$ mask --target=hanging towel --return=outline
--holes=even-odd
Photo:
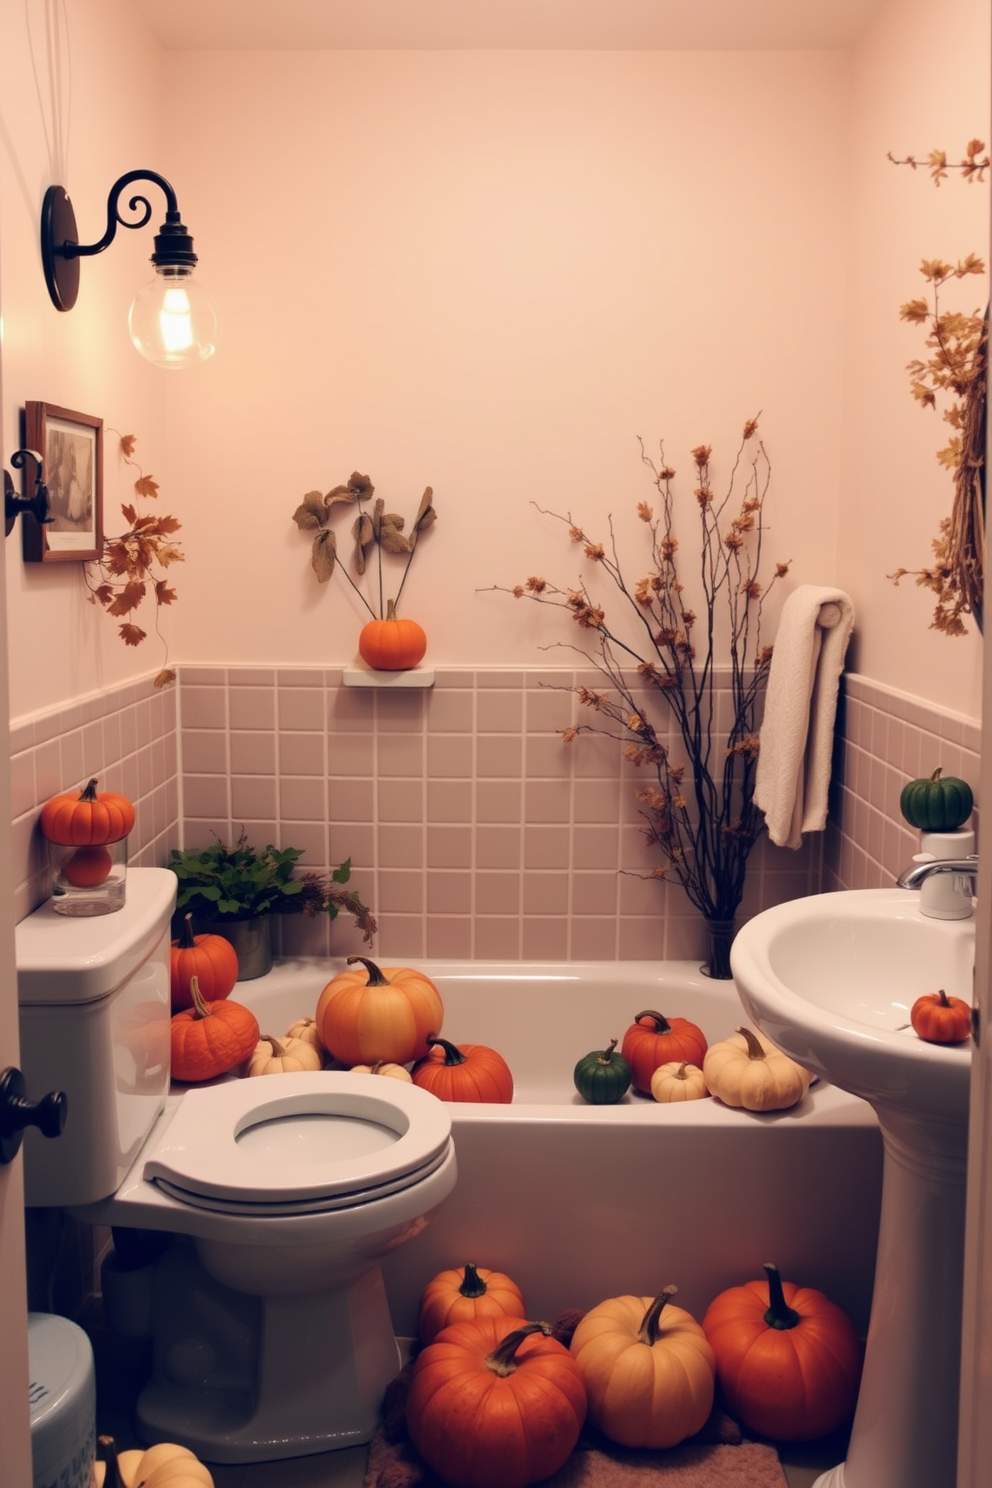
[[[754,794],[755,804],[764,812],[770,838],[776,845],[799,849],[803,833],[825,829],[828,793],[839,680],[855,619],[851,597],[839,589],[802,584],[784,602],[773,650],[762,725]]]

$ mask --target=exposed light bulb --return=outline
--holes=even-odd
[[[166,265],[156,269],[155,277],[139,291],[129,310],[129,329],[134,346],[149,361],[162,368],[181,370],[208,359],[216,351],[217,315],[212,300],[195,278],[192,269],[174,265]]]

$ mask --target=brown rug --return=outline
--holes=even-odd
[[[652,1488],[663,1481],[666,1488],[788,1488],[776,1451],[769,1445],[744,1440],[736,1422],[716,1408],[701,1432],[675,1448],[660,1451],[627,1449],[612,1443],[588,1427],[564,1467],[542,1482],[542,1488]],[[383,1420],[371,1443],[363,1488],[445,1488],[443,1482],[421,1461],[406,1431],[405,1404],[411,1365],[407,1366],[389,1386],[384,1400]],[[562,1315],[554,1325],[554,1333],[566,1342],[580,1314]]]

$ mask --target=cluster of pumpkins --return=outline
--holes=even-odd
[[[521,1290],[506,1274],[473,1265],[440,1273],[427,1286],[420,1301],[418,1331],[422,1347],[412,1367],[405,1415],[410,1438],[427,1465],[451,1488],[524,1488],[557,1472],[568,1459],[587,1420],[610,1440],[625,1447],[660,1449],[674,1446],[703,1429],[712,1411],[717,1387],[727,1408],[747,1431],[781,1441],[813,1440],[841,1426],[854,1412],[862,1364],[862,1345],[848,1316],[821,1292],[782,1281],[775,1265],[767,1264],[765,1279],[729,1288],[713,1300],[700,1323],[671,1300],[677,1289],[669,1285],[655,1297],[621,1296],[600,1303],[580,1318],[566,1346],[546,1323],[528,1321]]]
[[[214,1481],[209,1469],[188,1449],[175,1443],[161,1443],[145,1449],[132,1449],[118,1452],[113,1437],[100,1436],[97,1443],[100,1455],[94,1466],[94,1488],[214,1488]]]
[[[50,799],[42,809],[38,825],[42,835],[48,842],[66,849],[59,870],[69,884],[80,889],[100,887],[109,877],[114,863],[109,846],[127,837],[134,827],[136,818],[135,808],[129,799],[116,792],[97,792],[98,781],[94,778],[79,792],[62,793]]]
[[[422,972],[406,967],[382,968],[365,956],[348,957],[349,969],[332,978],[319,997],[314,1017],[297,1020],[281,1036],[262,1032],[253,1013],[230,996],[238,977],[237,953],[225,938],[211,934],[193,935],[191,916],[186,915],[179,938],[172,943],[171,978],[171,1053],[173,1078],[184,1083],[201,1082],[237,1070],[248,1077],[334,1067],[411,1081],[444,1100],[509,1103],[513,1095],[513,1076],[499,1052],[479,1043],[456,1045],[440,1037],[444,1008],[435,984]]]

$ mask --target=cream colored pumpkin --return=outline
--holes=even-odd
[[[740,1026],[733,1036],[710,1046],[704,1059],[703,1074],[709,1090],[727,1105],[757,1112],[788,1108],[798,1103],[808,1090],[812,1077],[810,1073],[780,1050],[763,1035]]]
[[[678,1103],[707,1097],[709,1093],[702,1070],[694,1064],[676,1061],[663,1064],[656,1069],[651,1080],[651,1093],[656,1102],[663,1103]]]
[[[670,1286],[655,1298],[626,1295],[605,1301],[587,1312],[576,1328],[569,1346],[587,1388],[589,1420],[612,1440],[626,1446],[660,1449],[673,1446],[701,1429],[713,1408],[715,1371],[714,1356],[699,1324],[684,1310],[669,1304],[677,1288]]]
[[[320,1038],[315,1019],[311,1017],[295,1020],[286,1031],[286,1037],[298,1039],[311,1044],[320,1054],[323,1061],[327,1052]]]
[[[119,1481],[123,1488],[214,1488],[214,1480],[208,1468],[188,1449],[173,1443],[161,1443],[147,1449],[132,1449],[117,1453],[113,1438],[101,1437],[98,1444],[108,1459],[94,1464],[94,1488],[102,1488],[105,1482],[112,1485]]]
[[[263,1034],[249,1061],[246,1073],[250,1077],[296,1072],[310,1072],[320,1070],[323,1062],[320,1052],[310,1043],[298,1038],[284,1037],[280,1040],[271,1035]]]
[[[385,1061],[381,1061],[371,1065],[356,1065],[351,1067],[351,1072],[373,1074],[406,1081],[412,1083],[412,1074],[402,1065]]]

